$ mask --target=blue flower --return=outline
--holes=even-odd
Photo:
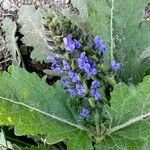
[[[101,40],[97,35],[94,39],[94,44],[96,48],[100,49],[103,54],[105,53],[107,48],[106,47],[106,46],[103,40]]]
[[[60,67],[57,67],[55,70],[57,74],[61,74],[63,72]]]
[[[67,91],[69,92],[71,96],[75,96],[76,94],[76,92],[72,89],[70,87]]]
[[[75,49],[75,44],[72,40],[70,35],[66,36],[68,37],[63,38],[64,46],[65,49],[71,52],[73,52]]]
[[[85,52],[83,52],[79,55],[81,56],[77,59],[78,61],[78,65],[80,69],[83,69],[84,68],[84,64],[89,61],[88,60],[88,59]]]
[[[97,93],[99,92],[95,89],[93,89],[90,91],[91,95],[96,99],[94,100],[99,100],[101,97],[100,93]]]
[[[92,73],[90,71],[91,67],[89,63],[85,63],[83,68],[85,72],[89,75]]]
[[[61,74],[63,72],[61,68],[59,67],[57,63],[52,63],[51,69],[55,71],[56,71],[57,74]]]
[[[81,117],[87,117],[88,113],[89,115],[89,110],[88,109],[84,107],[84,109],[83,107],[80,113]]]
[[[70,70],[70,67],[66,60],[63,60],[63,70],[67,71]]]
[[[91,83],[91,88],[95,88],[95,89],[100,87],[100,82],[95,80]]]
[[[93,75],[96,75],[97,73],[97,69],[95,68],[94,67],[91,71],[92,76]]]
[[[83,69],[85,64],[85,61],[80,58],[78,58],[78,65],[80,69]]]
[[[82,84],[76,84],[77,93],[80,95],[84,94],[85,93],[85,89],[83,88]]]
[[[94,62],[90,60],[88,60],[88,57],[87,57],[85,52],[82,52],[80,55],[79,59],[78,57],[78,65],[80,69],[85,71],[88,76],[94,75],[97,74],[97,71],[95,67],[96,66]]]
[[[79,81],[79,77],[77,73],[71,71],[68,73],[70,77],[71,78],[73,83],[75,83]]]
[[[48,56],[47,58],[50,62],[55,63],[57,62],[54,56]]]
[[[59,67],[57,64],[58,63],[52,63],[51,69],[53,70]]]
[[[61,80],[62,80],[64,84],[68,83],[67,77],[62,77]]]
[[[96,48],[100,48],[100,46],[105,42],[98,37],[100,36],[96,36],[95,38],[94,36],[94,44]]]
[[[81,46],[81,44],[78,40],[74,39],[75,48],[80,48]]]
[[[116,62],[115,60],[112,60],[111,65],[112,69],[116,71],[120,69],[121,69],[121,64]]]
[[[105,54],[105,53],[107,49],[106,45],[104,44],[102,44],[100,48],[102,53]]]
[[[71,87],[69,86],[65,86],[64,89],[66,91]]]

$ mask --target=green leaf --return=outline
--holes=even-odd
[[[129,82],[133,83],[137,83],[141,82],[144,76],[146,71],[150,68],[150,59],[149,55],[150,45],[150,21],[144,19],[144,10],[147,5],[149,0],[120,0],[88,0],[87,2],[88,12],[88,16],[86,22],[91,28],[90,32],[95,35],[99,35],[101,39],[102,39],[107,43],[108,51],[105,60],[108,65],[110,60],[110,55],[112,59],[116,59],[122,64],[122,68],[120,72],[120,78],[127,83]],[[82,5],[78,5],[77,8],[83,7]]]
[[[17,149],[17,150],[59,150],[59,149],[53,146],[47,145],[45,146],[41,144],[37,146],[26,147],[18,149],[20,148]],[[16,144],[15,147],[16,148]],[[15,149],[15,150],[16,150],[16,149]]]
[[[21,57],[18,47],[16,43],[17,39],[15,36],[17,28],[16,23],[14,22],[12,22],[12,20],[8,18],[5,18],[2,23],[2,25],[3,23],[2,28],[5,33],[5,36],[6,46],[8,50],[12,56],[12,63],[17,66],[20,66],[21,62]]]
[[[61,10],[63,15],[67,17],[69,19],[74,23],[78,25],[81,28],[87,31],[90,31],[90,28],[88,22],[87,24],[88,16],[88,12],[87,1],[85,0],[72,0],[71,2],[72,6],[68,8],[64,9]]]
[[[114,59],[114,54],[116,59],[121,62],[123,66],[120,73],[120,77],[126,82],[139,83],[143,78],[145,73],[150,67],[150,61],[143,61],[143,59],[148,58],[149,60],[149,56],[144,57],[144,50],[147,55],[147,51],[149,51],[150,43],[150,21],[142,21],[144,18],[144,10],[149,1],[150,0],[139,0],[137,1],[133,0],[129,1],[119,0],[113,1],[115,0],[97,0],[95,1],[89,0],[89,22],[92,28],[92,32],[94,35],[98,35],[105,40],[108,45],[108,49],[110,46],[111,59]]]
[[[144,150],[146,146],[149,143],[145,144],[145,143],[150,140],[150,105],[150,76],[146,76],[143,82],[141,83],[136,87],[132,85],[128,87],[124,84],[118,84],[115,88],[111,95],[111,106],[113,119],[112,122],[112,126],[110,130],[106,133],[106,135],[100,142],[97,146],[97,149],[108,149],[128,149],[137,149]]]
[[[143,62],[141,58],[141,56],[145,50],[146,51],[150,46],[150,21],[148,21],[144,20],[144,11],[149,1],[150,0],[126,0],[128,1],[120,0],[116,0],[118,1],[113,1],[113,7],[114,5],[113,14],[113,25],[114,31],[113,33],[114,37],[115,49],[114,51],[117,58],[123,65],[120,75],[123,80],[127,82],[137,83],[142,81],[146,71],[150,68],[150,61],[147,61]]]
[[[122,137],[112,136],[114,137],[109,136],[111,137],[107,137],[107,139],[102,141],[102,142],[98,144],[97,143],[95,147],[96,149],[97,150],[102,150],[100,149],[107,150],[148,150],[149,148],[146,142],[136,141],[120,138]]]
[[[12,148],[12,144],[8,141],[6,140],[5,135],[3,131],[4,130],[1,130],[0,135],[0,149],[7,148],[13,149]]]
[[[20,32],[24,35],[22,39],[23,43],[24,43],[28,46],[30,46],[34,48],[34,49],[31,54],[31,58],[41,62],[44,60],[46,63],[47,61],[47,56],[54,54],[53,53],[53,47],[47,44],[46,37],[43,24],[42,21],[42,10],[40,9],[35,10],[35,6],[31,5],[32,6],[24,5],[19,9],[18,17],[19,16],[18,22],[22,27],[20,30]]]
[[[110,2],[109,4],[108,0],[88,0],[88,20],[87,20],[91,28],[91,33],[95,35],[99,35],[101,39],[102,39],[108,44],[108,48],[110,45],[111,38],[110,36],[110,32],[111,28],[110,23],[110,18],[111,14],[110,7]]]
[[[27,134],[34,135],[40,134],[46,136],[46,142],[50,144],[56,143],[60,141],[67,140],[68,142],[68,149],[73,150],[80,145],[81,149],[90,150],[92,149],[92,145],[91,140],[87,133],[88,129],[79,124],[77,120],[80,120],[79,113],[77,109],[72,107],[71,103],[75,101],[75,98],[71,98],[68,93],[65,92],[60,83],[58,83],[54,86],[49,86],[38,77],[35,73],[31,74],[24,70],[25,69],[20,69],[13,67],[12,74],[5,72],[2,74],[0,74],[0,124],[13,125],[15,126],[15,133],[18,135],[29,135]],[[74,140],[74,142],[69,142],[76,138],[81,140]],[[82,142],[82,138],[85,139]]]
[[[97,35],[106,43],[107,47],[107,51],[104,58],[104,63],[107,68],[110,64],[110,55],[111,41],[112,36],[111,32],[113,29],[111,21],[111,2],[110,4],[109,0],[88,0],[88,17],[87,22],[90,26],[90,31],[94,36],[98,36]]]
[[[98,35],[104,40],[108,43],[110,44],[110,7],[108,2],[104,0],[94,0],[96,1],[90,0],[72,0],[71,3],[72,3],[72,7],[69,8],[62,11],[64,15],[70,19],[71,19],[71,21],[87,31],[91,31],[89,32],[95,35]]]

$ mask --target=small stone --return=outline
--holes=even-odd
[[[65,4],[69,4],[70,2],[70,0],[64,0],[65,2]]]
[[[11,8],[11,4],[9,0],[4,0],[2,4],[3,11],[4,10],[9,10]]]

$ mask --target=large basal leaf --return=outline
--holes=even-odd
[[[69,150],[74,150],[80,148],[84,150],[91,150],[92,148],[91,140],[87,133],[87,129],[79,124],[78,125],[78,120],[80,120],[78,113],[76,109],[71,109],[70,103],[76,99],[69,98],[71,97],[65,93],[60,83],[58,83],[54,86],[49,86],[43,81],[35,74],[31,74],[23,69],[18,69],[13,67],[12,75],[6,72],[0,75],[0,125],[15,125],[15,133],[18,135],[28,135],[26,134],[34,135],[41,134],[46,136],[46,141],[51,144],[56,143],[63,140],[67,140]]]
[[[20,32],[24,35],[22,38],[23,43],[34,48],[34,49],[31,54],[31,58],[42,62],[43,60],[47,62],[47,56],[52,55],[53,49],[53,47],[49,46],[47,43],[45,34],[44,29],[44,27],[42,21],[42,16],[41,9],[36,10],[35,7],[36,6],[30,5],[32,6],[23,5],[19,10],[18,16],[19,16],[18,22],[22,27],[20,30]]]
[[[112,97],[111,102],[112,114],[113,118],[112,123],[112,127],[107,133],[105,138],[97,145],[97,149],[105,149],[110,150],[108,149],[116,150],[120,149],[125,150],[135,149],[135,150],[139,149],[140,150],[147,150],[146,147],[148,147],[150,138],[150,85],[150,76],[146,76],[148,77],[145,77],[143,82],[141,83],[136,87],[132,86],[128,87],[124,84],[118,84],[115,88],[111,95]]]
[[[2,26],[3,31],[5,32],[5,36],[6,46],[8,50],[12,56],[12,63],[17,66],[20,66],[21,60],[20,52],[19,51],[18,47],[16,43],[17,40],[15,36],[17,28],[16,23],[14,22],[12,22],[12,20],[8,18],[5,18],[2,22],[3,25]]]
[[[16,145],[13,145],[14,150],[60,150],[60,148],[56,146],[57,147],[49,145],[38,144],[38,146],[33,146],[33,145],[29,147],[20,147]],[[62,147],[61,148],[62,150],[66,150]]]

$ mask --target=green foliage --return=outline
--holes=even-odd
[[[33,5],[29,6],[25,5],[19,9],[19,14],[18,12],[19,17],[18,22],[22,27],[20,30],[21,34],[25,35],[21,38],[22,42],[28,46],[30,46],[34,48],[34,49],[31,54],[31,58],[41,62],[43,61],[47,62],[47,57],[48,55],[52,55],[53,47],[48,45],[46,39],[46,38],[42,21],[42,9],[38,9],[37,11]]]
[[[111,54],[111,59],[115,58],[123,64],[122,68],[120,72],[120,78],[127,83],[129,82],[136,83],[141,82],[144,76],[146,71],[150,68],[149,54],[150,40],[150,21],[144,19],[144,10],[150,0],[139,0],[137,1],[133,0],[129,1],[119,0],[116,1],[112,0],[88,0],[87,5],[79,5],[75,6],[82,12],[82,10],[80,7],[88,9],[88,16],[86,22],[91,28],[90,32],[94,34],[94,35],[98,35],[106,42],[108,47],[108,51],[109,51],[107,55]],[[108,63],[108,55],[106,59]]]
[[[88,24],[87,25],[88,13],[87,1],[85,0],[72,0],[71,2],[72,6],[68,8],[64,9],[61,11],[64,16],[65,16],[74,23],[76,24],[83,29],[87,31],[90,31],[90,28]]]
[[[17,66],[20,66],[21,60],[20,52],[19,51],[18,47],[16,43],[17,39],[15,36],[17,28],[16,23],[14,22],[11,21],[13,20],[6,18],[5,18],[2,23],[2,25],[3,23],[2,28],[5,33],[5,36],[6,46],[9,52],[11,53],[12,57],[12,63]]]
[[[8,148],[12,149],[12,144],[10,142],[6,140],[3,130],[1,130],[0,135],[0,149]]]
[[[112,121],[111,129],[108,132],[105,138],[97,145],[97,149],[109,149],[113,150],[118,149],[128,150],[130,149],[137,150],[135,149],[145,150],[150,139],[150,104],[149,100],[150,98],[150,92],[149,94],[150,88],[150,76],[146,76],[148,77],[145,77],[143,82],[141,83],[136,87],[132,86],[128,87],[124,84],[118,84],[115,88],[111,95],[112,95],[111,103],[112,115],[113,116]]]
[[[95,35],[99,35],[101,39],[102,38],[108,45],[109,48],[110,44],[111,38],[110,35],[110,29],[111,31],[110,24],[110,18],[111,14],[110,7],[111,7],[109,2],[107,1],[109,0],[98,0],[92,1],[94,0],[88,0],[88,15],[89,13],[87,21],[89,24],[91,28],[91,33]]]
[[[144,11],[149,1],[150,0],[138,0],[136,1],[132,0],[130,1],[118,0],[114,2],[114,13],[113,17],[114,31],[115,53],[115,56],[119,59],[117,60],[122,61],[123,65],[120,75],[121,79],[122,79],[127,82],[128,81],[133,83],[137,83],[141,81],[145,73],[150,67],[150,61],[144,61],[144,63],[141,59],[141,56],[145,50],[149,49],[150,45],[150,21],[148,21],[144,20]]]
[[[150,101],[150,76],[146,76],[143,80],[145,73],[150,67],[150,57],[149,53],[150,47],[150,21],[144,19],[144,8],[150,0],[125,0],[98,0],[78,1],[72,0],[73,5],[72,9],[64,10],[62,13],[69,18],[74,23],[83,29],[95,35],[99,35],[107,44],[108,48],[108,54],[106,57],[107,65],[109,58],[107,57],[110,53],[112,59],[116,59],[122,63],[122,68],[119,75],[121,80],[127,83],[131,82],[131,86],[121,83],[117,84],[112,92],[110,97],[109,88],[107,96],[111,98],[110,103],[111,114],[107,107],[100,117],[93,114],[89,114],[95,116],[95,121],[100,134],[95,135],[95,125],[91,126],[86,124],[86,121],[80,118],[80,106],[78,97],[70,97],[64,90],[61,82],[57,82],[52,86],[48,85],[45,81],[39,78],[37,74],[33,73],[29,73],[23,69],[15,67],[9,68],[9,72],[0,73],[0,125],[14,125],[16,135],[33,135],[31,136],[41,135],[45,137],[44,141],[49,144],[49,149],[53,149],[51,145],[62,141],[67,145],[67,150],[90,150],[94,149],[99,150],[103,149],[106,150],[145,150],[149,149],[150,143]],[[31,58],[41,62],[43,61],[47,62],[47,55],[53,55],[54,47],[47,44],[46,33],[42,21],[42,9],[35,9],[34,6],[22,6],[20,9],[18,22],[21,26],[20,32],[23,36],[22,40],[25,45],[30,46],[34,48],[31,54]],[[10,51],[13,57],[13,64],[19,66],[21,62],[20,54],[16,42],[15,34],[17,28],[16,24],[9,19],[4,19],[2,28],[5,32],[8,50]],[[44,17],[49,29],[47,35],[52,35],[52,26],[57,33],[58,29],[64,29],[59,32],[57,37],[55,36],[54,44],[60,49],[64,46],[56,42],[62,41],[62,37],[74,30],[74,35],[78,34],[80,40],[80,35],[76,32],[78,28],[70,23],[69,29],[65,30],[68,24],[63,25],[54,27],[64,19],[56,21],[53,14],[49,21],[46,15]],[[4,134],[0,133],[1,139],[0,144],[6,146]],[[45,149],[43,145],[23,149]],[[110,120],[106,117],[104,122],[99,122],[100,119],[103,120],[103,115],[109,116]],[[44,72],[55,76],[52,72],[46,69]],[[80,12],[73,12],[75,7]],[[16,149],[22,149],[15,145]],[[134,86],[135,83],[140,83],[136,86]],[[99,105],[97,108],[105,106]],[[92,108],[95,114],[95,108]],[[93,142],[96,145],[92,146]],[[92,119],[90,120],[93,125]]]
[[[25,147],[22,148],[21,146],[21,148],[16,145],[14,145],[14,149],[17,150],[60,150],[58,148],[50,145],[43,145],[41,144],[37,146]],[[63,148],[62,150],[64,150]]]
[[[46,141],[47,143],[52,144],[56,143],[60,141],[67,141],[67,145],[69,150],[81,149],[84,150],[92,150],[92,141],[88,134],[90,133],[88,129],[79,123],[80,118],[78,116],[77,108],[71,106],[71,102],[76,100],[74,98],[70,98],[68,94],[65,93],[61,86],[59,82],[53,86],[49,86],[43,81],[35,74],[31,74],[24,70],[13,67],[12,73],[5,72],[2,74],[0,74],[0,85],[2,85],[0,88],[0,99],[1,103],[0,108],[0,124],[11,125],[15,125],[15,133],[18,135],[36,135],[38,134],[45,135]],[[150,143],[146,143],[150,138],[150,134],[149,130],[150,126],[150,110],[149,112],[150,105],[149,101],[150,95],[149,93],[150,89],[150,76],[147,76],[142,83],[140,83],[136,88],[132,85],[129,87],[121,83],[117,85],[111,95],[112,97],[111,101],[112,113],[112,117],[111,128],[105,130],[104,134],[99,137],[96,137],[97,144],[95,145],[96,149],[134,149],[139,148],[142,150],[146,149],[145,147]]]
[[[36,74],[31,74],[26,71],[22,69],[18,69],[13,67],[12,74],[5,72],[2,74],[0,74],[0,99],[1,103],[0,108],[0,124],[11,125],[15,125],[15,133],[18,135],[38,135],[36,134],[46,135],[46,142],[50,144],[56,143],[66,139],[68,142],[68,149],[73,150],[79,147],[82,149],[91,149],[91,143],[90,138],[85,131],[88,130],[82,126],[77,123],[78,117],[78,113],[72,109],[70,105],[72,103],[69,101],[75,101],[75,99],[70,98],[70,96],[65,93],[63,89],[59,83],[52,87],[43,82]],[[80,139],[82,138],[85,140],[80,140],[78,143],[78,139]]]

